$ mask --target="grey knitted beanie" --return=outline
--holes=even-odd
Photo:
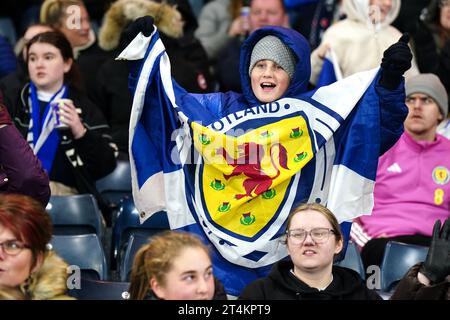
[[[286,45],[277,37],[272,35],[268,35],[260,39],[255,45],[252,51],[251,56],[249,68],[249,73],[250,75],[254,66],[258,61],[263,60],[269,60],[273,61],[283,68],[287,73],[292,80],[295,70],[295,66],[296,64],[295,57],[290,48]]]
[[[424,74],[420,74],[416,76],[412,77],[406,81],[405,90],[406,96],[416,93],[420,93],[425,94],[434,99],[441,111],[445,119],[448,113],[448,96],[445,88],[438,77],[436,75],[429,73]]]

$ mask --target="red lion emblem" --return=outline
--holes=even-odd
[[[264,153],[264,148],[262,145],[252,142],[247,142],[238,146],[239,154],[238,158],[231,157],[224,148],[217,148],[217,154],[222,154],[227,164],[234,167],[232,173],[228,175],[224,174],[224,178],[227,180],[231,177],[243,174],[248,178],[244,180],[243,185],[246,192],[245,194],[236,194],[234,198],[239,199],[245,197],[252,197],[252,192],[259,195],[269,190],[272,184],[273,180],[277,178],[280,174],[279,167],[289,170],[287,163],[287,151],[284,146],[278,143],[271,146],[270,149],[270,157],[272,164],[277,171],[277,172],[272,178],[262,170],[261,163]],[[273,151],[276,146],[279,150],[278,154],[279,166],[275,163]]]

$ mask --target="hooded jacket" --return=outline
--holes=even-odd
[[[347,18],[331,26],[325,32],[322,39],[321,45],[328,44],[335,52],[343,78],[355,73],[372,69],[380,65],[384,51],[391,45],[397,42],[401,36],[401,33],[391,25],[399,13],[401,2],[400,0],[393,0],[391,9],[382,22],[374,25],[370,22],[368,15],[369,9],[369,0],[343,0],[343,9],[347,16]],[[318,52],[322,48],[320,47],[312,52],[311,57],[312,72],[311,77],[311,83],[316,84],[323,65],[323,60],[319,57]],[[406,77],[417,75],[419,73],[414,59],[413,59],[411,68],[405,74]]]
[[[239,299],[248,300],[382,300],[382,298],[374,291],[367,288],[357,272],[347,268],[336,266],[332,268],[333,279],[330,285],[325,289],[321,291],[308,285],[299,279],[290,271],[293,267],[292,261],[280,261],[274,265],[268,277],[257,280],[247,286],[240,295]]]
[[[28,287],[22,285],[21,290],[32,300],[73,300],[73,298],[66,295],[68,274],[67,272],[68,264],[55,253],[50,250],[45,257],[42,266],[31,276]]]
[[[311,72],[310,62],[308,58],[310,55],[310,51],[309,46],[303,36],[291,29],[278,27],[265,27],[267,28],[262,28],[252,33],[248,40],[244,42],[241,48],[240,75],[243,95],[250,105],[260,104],[252,90],[250,76],[248,72],[249,68],[252,50],[258,41],[262,38],[268,35],[273,35],[277,37],[292,50],[296,58],[296,64],[295,71],[288,88],[281,98],[286,97],[294,97],[307,91],[309,77],[308,76]]]
[[[259,40],[269,34],[277,37],[290,48],[296,59],[295,71],[287,89],[280,98],[296,98],[308,101],[313,93],[307,91],[310,73],[309,45],[302,35],[294,30],[281,27],[264,27],[253,32],[241,47],[240,73],[243,95],[234,92],[203,94],[190,94],[173,81],[168,89],[173,91],[176,107],[169,101],[167,93],[160,88],[168,83],[161,84],[162,76],[166,77],[170,71],[165,63],[152,64],[152,68],[139,68],[143,62],[145,67],[150,60],[136,62],[129,78],[130,89],[134,92],[139,81],[141,88],[147,87],[147,92],[138,91],[135,95],[135,104],[145,108],[141,122],[135,114],[131,117],[130,127],[133,143],[130,148],[132,168],[139,161],[139,169],[150,168],[146,173],[139,172],[135,175],[142,174],[140,182],[151,180],[153,172],[166,172],[160,163],[169,163],[171,146],[161,140],[172,141],[169,134],[188,123],[181,123],[185,117],[190,121],[211,127],[216,131],[226,132],[225,124],[230,128],[257,128],[263,124],[274,123],[283,116],[284,112],[295,114],[295,109],[290,109],[289,103],[273,112],[268,109],[264,117],[272,120],[262,120],[254,111],[264,104],[259,102],[252,90],[249,69],[252,49]],[[367,130],[368,123],[361,123],[361,130],[380,135],[380,139],[375,136],[372,150],[374,159],[395,143],[403,131],[403,122],[407,114],[403,86],[391,91],[377,85],[377,77],[370,86],[370,90],[363,97],[364,102],[369,99],[373,110],[374,130]],[[259,248],[271,251],[249,267],[244,266],[245,256],[237,264],[224,249],[216,254],[221,256],[214,265],[216,274],[230,294],[237,295],[246,284],[266,274],[272,263],[284,257],[285,251],[272,249],[279,243],[277,234],[268,242],[255,240],[255,250]],[[157,205],[173,214],[174,201],[164,194],[148,200],[147,192],[158,192],[167,188],[173,188],[175,195],[178,191],[186,196],[193,190],[195,182],[190,166],[184,167],[187,187],[182,191],[161,181],[155,183],[155,189],[134,189],[135,204],[143,211],[142,219]],[[207,237],[203,223],[184,222],[196,211],[187,212],[188,209],[180,208],[176,225],[181,225],[185,231],[199,232],[201,236],[219,246],[213,237]],[[311,197],[312,191],[312,183],[305,179],[297,185],[296,196],[299,200]],[[346,132],[347,123],[354,123],[350,118],[337,131],[333,139],[337,149],[345,149],[345,140],[341,139]],[[146,40],[150,42],[147,51],[147,57],[158,52],[154,44],[160,45],[157,31]],[[315,156],[302,173],[303,176],[312,176],[314,181]],[[142,137],[140,130],[146,126],[151,129],[151,141]],[[136,49],[132,44],[123,51],[120,58],[127,58],[130,50]],[[355,115],[363,117],[359,109],[353,109]],[[231,248],[229,252],[239,254],[237,249]],[[275,232],[269,227],[261,232]],[[142,162],[141,153],[145,153],[146,161]],[[246,117],[247,110],[252,113]],[[369,105],[364,104],[362,111]],[[148,73],[140,72],[145,69]]]

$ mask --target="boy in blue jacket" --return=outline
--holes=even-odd
[[[395,143],[403,131],[403,124],[407,111],[404,101],[403,73],[410,67],[412,55],[407,45],[407,36],[386,50],[381,66],[381,71],[375,70],[353,76],[312,92],[307,92],[310,70],[310,50],[306,40],[296,31],[280,27],[264,27],[253,32],[242,46],[240,69],[243,94],[232,92],[195,95],[187,92],[171,79],[170,64],[151,17],[142,17],[132,23],[128,29],[129,46],[120,54],[119,59],[138,60],[132,66],[129,80],[130,88],[134,93],[133,109],[130,124],[130,160],[133,172],[133,194],[142,222],[157,211],[163,210],[167,212],[171,228],[195,233],[211,244],[215,276],[221,280],[229,294],[237,296],[245,285],[255,279],[266,275],[273,263],[287,257],[286,248],[282,245],[283,231],[290,209],[302,202],[319,202],[327,205],[342,222],[363,214],[370,214],[373,204],[373,189],[378,157]]]

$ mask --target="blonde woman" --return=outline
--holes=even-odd
[[[184,232],[168,231],[151,238],[150,242],[141,248],[136,254],[132,268],[130,284],[130,299],[139,300],[153,300],[157,299],[170,300],[201,300],[222,299],[226,298],[222,285],[214,279],[212,264],[208,249],[199,238],[192,234]]]

